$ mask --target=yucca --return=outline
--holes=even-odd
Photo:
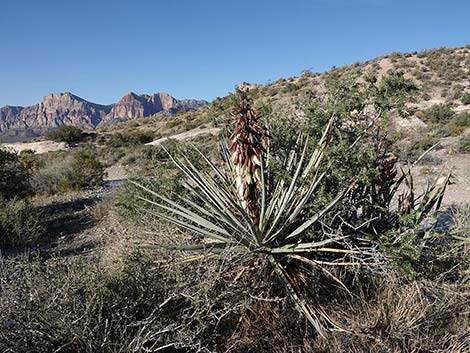
[[[262,180],[261,173],[261,167],[262,153],[266,151],[266,147],[268,140],[266,132],[259,124],[260,113],[254,110],[245,92],[241,92],[241,100],[239,104],[234,107],[232,114],[234,120],[235,128],[230,137],[231,142],[230,149],[232,162],[234,166],[237,193],[243,208],[249,212],[255,220],[259,214],[259,202],[257,202]]]
[[[170,222],[204,240],[193,244],[177,245],[175,249],[219,254],[228,248],[238,248],[248,253],[255,253],[266,258],[280,282],[300,313],[301,312],[322,336],[327,328],[341,329],[318,304],[313,307],[302,297],[296,276],[302,277],[299,268],[308,266],[311,274],[315,270],[321,271],[344,287],[324,266],[356,266],[375,261],[377,257],[373,245],[362,237],[357,239],[353,231],[343,232],[342,228],[326,232],[322,221],[326,215],[330,215],[336,206],[357,185],[354,181],[342,188],[330,202],[313,214],[308,206],[318,193],[327,174],[330,163],[324,161],[325,151],[330,139],[330,133],[336,116],[331,117],[312,152],[308,154],[309,138],[301,135],[288,148],[283,160],[269,154],[267,131],[259,124],[260,115],[253,108],[245,94],[242,98],[233,113],[235,128],[230,137],[232,143],[221,141],[221,153],[227,169],[218,166],[195,147],[201,158],[210,168],[209,173],[198,169],[188,158],[169,155],[174,163],[186,176],[188,180],[184,185],[188,192],[188,197],[179,196],[177,201],[161,195],[138,183],[133,182],[155,198],[139,197],[153,206],[147,210],[149,214]],[[276,180],[271,179],[270,164],[275,157],[281,163],[289,178],[280,177]],[[165,247],[169,244],[158,244]]]

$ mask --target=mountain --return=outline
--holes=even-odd
[[[166,93],[158,93],[151,95],[138,95],[132,92],[126,95],[117,104],[105,105],[93,103],[70,93],[48,94],[38,104],[28,107],[21,107],[7,106],[0,108],[0,136],[4,142],[18,140],[24,137],[33,137],[54,129],[62,125],[71,125],[85,129],[93,129],[102,124],[110,124],[116,121],[135,119],[159,113],[166,113],[171,114],[193,110],[208,104],[205,100],[178,100]]]
[[[185,112],[190,110],[194,110],[200,107],[208,104],[208,102],[201,100],[192,100],[190,99],[178,100],[166,93],[158,93],[151,95],[138,95],[132,92],[130,92],[121,99],[118,103],[114,104],[109,114],[103,119],[103,123],[119,119],[120,120],[127,120],[136,119],[162,112],[172,114],[179,112]]]
[[[0,131],[4,131],[7,130],[15,124],[19,115],[24,108],[23,107],[13,106],[7,106],[0,108]]]

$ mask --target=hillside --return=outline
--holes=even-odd
[[[351,74],[361,76],[371,73],[376,74],[380,77],[390,70],[398,70],[403,72],[406,78],[412,79],[417,85],[419,89],[419,94],[416,98],[415,106],[419,108],[424,109],[434,104],[443,103],[452,105],[458,111],[470,110],[470,105],[464,105],[461,100],[464,93],[470,91],[470,46],[462,48],[442,48],[410,53],[394,53],[382,56],[362,63],[358,62],[344,67],[333,67],[330,71],[323,73],[314,73],[308,70],[304,72],[301,76],[284,79],[265,85],[244,83],[239,86],[243,88],[249,88],[254,99],[262,105],[267,104],[273,105],[275,110],[280,110],[282,105],[286,109],[299,111],[314,98],[321,96],[324,90],[324,83],[326,78],[334,74],[339,75]]]

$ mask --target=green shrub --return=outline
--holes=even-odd
[[[153,131],[147,130],[139,130],[135,131],[120,132],[115,133],[110,136],[106,143],[107,146],[115,148],[124,146],[144,144],[153,141],[155,134]]]
[[[0,198],[10,199],[14,197],[19,197],[21,198],[27,196],[31,191],[31,187],[29,181],[29,172],[27,168],[16,154],[8,151],[0,147]]]
[[[31,244],[44,232],[45,226],[41,213],[35,209],[25,200],[15,198],[8,200],[0,199],[0,248],[11,247]]]
[[[433,135],[425,131],[420,131],[411,137],[411,139],[408,144],[400,143],[399,149],[400,151],[400,159],[409,161],[413,162],[419,157],[427,150],[440,141],[439,137]]]
[[[442,125],[438,124],[436,131],[435,130],[437,136],[441,137],[458,136],[464,132],[465,128],[456,124],[455,125],[452,121],[444,125]]]
[[[470,103],[470,92],[466,92],[461,96],[461,100],[462,104],[467,105],[469,105]]]
[[[105,173],[103,164],[97,158],[93,150],[85,148],[69,153],[63,153],[53,157],[46,161],[44,161],[42,166],[33,171],[32,178],[33,187],[38,193],[51,194],[59,192],[78,191],[82,189],[103,186]]]
[[[81,141],[83,136],[83,132],[81,129],[74,126],[66,125],[62,125],[62,126],[46,135],[46,138],[58,142],[64,142],[70,144],[77,143]]]
[[[463,127],[465,128],[470,127],[470,113],[468,112],[462,112],[454,117],[451,121],[451,123],[455,124],[456,126]]]
[[[460,153],[466,153],[464,154],[470,153],[470,135],[464,135],[466,136],[462,136],[459,140],[457,148]]]
[[[451,107],[445,104],[435,104],[427,109],[423,112],[424,114],[423,119],[425,122],[438,123],[445,123],[449,121],[455,114]]]

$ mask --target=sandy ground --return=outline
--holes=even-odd
[[[415,175],[418,186],[423,189],[425,188],[427,183],[431,183],[442,171],[442,175],[446,175],[451,171],[451,184],[447,187],[443,202],[444,205],[465,204],[470,202],[470,154],[459,154],[453,153],[450,147],[446,145],[443,149],[433,152],[432,155],[437,157],[443,161],[437,165],[431,165],[421,164],[416,167]]]
[[[119,182],[127,178],[127,172],[124,166],[120,165],[113,165],[107,168],[106,169],[107,176],[103,179],[108,182]]]
[[[64,150],[68,148],[66,143],[62,142],[45,141],[36,142],[22,143],[21,142],[8,144],[1,144],[1,146],[19,153],[26,150],[31,150],[39,154],[45,153],[53,151]]]
[[[165,141],[172,140],[181,141],[193,138],[197,136],[204,135],[216,135],[221,129],[222,128],[212,127],[214,128],[195,129],[191,130],[178,134],[158,139],[146,144],[147,145],[152,145],[156,146],[161,144],[165,142]]]

